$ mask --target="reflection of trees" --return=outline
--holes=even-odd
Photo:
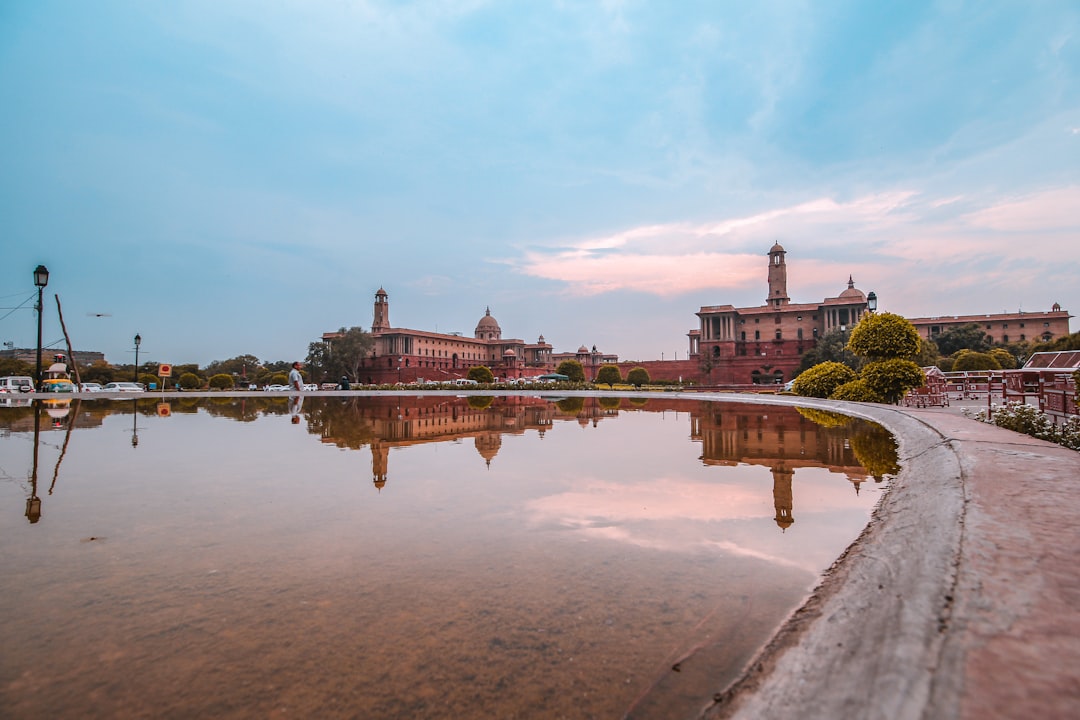
[[[584,407],[584,397],[569,397],[558,400],[555,404],[561,413],[577,415]]]
[[[361,398],[352,397],[339,399],[328,398],[321,402],[309,404],[306,413],[309,431],[319,436],[326,442],[331,442],[338,447],[356,449],[369,444],[376,439],[374,419],[368,411],[370,405]]]
[[[599,403],[600,407],[607,410],[618,409],[621,403],[621,398],[606,396],[599,397]]]
[[[493,396],[469,396],[467,402],[468,406],[474,409],[485,409],[489,407],[493,404],[494,398]]]
[[[811,408],[796,407],[796,411],[804,417],[823,427],[830,428],[847,426],[854,418],[839,413]]]
[[[900,470],[897,444],[892,434],[879,425],[863,422],[856,425],[854,433],[851,439],[851,446],[856,457],[859,461],[878,481],[885,475],[895,475]]]

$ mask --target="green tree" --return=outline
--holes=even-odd
[[[138,382],[142,384],[149,389],[151,385],[155,385],[157,390],[162,388],[162,380],[155,375],[150,373],[141,373],[138,377]]]
[[[229,374],[223,373],[219,373],[210,377],[209,382],[210,389],[223,390],[231,389],[234,385],[233,377]]]
[[[179,380],[181,387],[186,390],[193,390],[201,388],[203,384],[203,378],[192,372],[186,372],[180,375]]]
[[[629,371],[626,378],[627,382],[637,388],[650,383],[650,377],[648,371],[642,367],[635,367]]]
[[[989,355],[994,358],[1002,369],[1015,369],[1017,366],[1017,360],[1015,356],[1003,347],[996,347],[989,350]]]
[[[494,382],[494,375],[489,367],[483,365],[471,366],[466,374],[466,378],[484,384],[489,384]]]
[[[32,365],[16,358],[0,358],[0,377],[5,376],[26,376],[33,377],[36,371],[36,364]],[[43,352],[43,369],[49,367],[45,362],[45,357]],[[83,372],[83,380],[89,380]]]
[[[1046,352],[1063,351],[1080,350],[1080,332],[1070,334],[1058,337],[1046,342],[1037,343],[1031,346],[1030,351],[1032,354],[1038,352]]]
[[[958,350],[967,349],[980,352],[988,350],[991,345],[991,341],[978,323],[970,323],[949,329],[934,337],[934,341],[942,355],[954,355]]]
[[[568,359],[561,362],[558,366],[555,372],[567,376],[570,382],[585,382],[585,377],[584,368],[580,362],[576,360],[572,360]]]
[[[203,373],[207,376],[222,374],[234,375],[238,376],[245,372],[249,375],[257,369],[261,364],[260,360],[254,355],[247,354],[238,356],[227,360],[214,361],[210,363],[203,369]]]
[[[920,338],[916,329],[905,317],[891,313],[866,313],[852,331],[846,348],[857,356],[871,360],[881,360],[894,358],[909,359],[919,356],[920,351]]]
[[[312,377],[337,380],[344,375],[354,382],[358,380],[360,367],[364,359],[369,356],[374,345],[374,338],[359,327],[355,326],[347,329],[343,327],[339,329],[339,337],[326,342],[315,342],[310,344],[305,362]]]
[[[596,384],[608,384],[609,388],[613,388],[614,384],[622,382],[621,374],[618,367],[614,365],[605,365],[600,368],[594,381]]]
[[[899,358],[892,358],[869,363],[862,369],[861,378],[873,392],[883,397],[886,402],[895,403],[899,401],[909,389],[925,385],[925,375],[920,367],[910,360]]]
[[[846,348],[851,332],[838,329],[830,332],[818,339],[814,347],[803,353],[800,363],[800,372],[825,362],[839,362],[855,370],[859,368],[861,364],[857,357]]]
[[[794,381],[792,390],[795,394],[806,397],[828,398],[838,386],[856,379],[856,372],[845,364],[833,361],[828,361],[814,366],[800,374]]]
[[[962,371],[1000,370],[1001,366],[997,359],[991,354],[987,352],[978,352],[965,349],[959,351],[954,357],[954,361],[952,370],[957,372]]]

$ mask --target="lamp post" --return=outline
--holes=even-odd
[[[36,389],[40,388],[42,377],[42,312],[43,308],[42,299],[43,290],[47,285],[49,277],[49,273],[46,267],[42,265],[38,265],[34,272],[34,283],[38,290],[37,313],[37,341],[36,364]]]
[[[134,376],[134,380],[137,384],[138,380],[138,371],[139,365],[138,361],[139,347],[141,343],[141,337],[139,333],[134,336],[135,358]]]
[[[871,314],[875,313],[878,305],[878,301],[876,293],[874,291],[870,291],[867,296],[867,306],[868,310]]]

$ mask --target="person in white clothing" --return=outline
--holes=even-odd
[[[303,378],[300,369],[302,364],[298,361],[293,363],[292,369],[289,374],[289,379],[288,379],[290,391],[303,392]]]

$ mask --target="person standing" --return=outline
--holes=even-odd
[[[289,374],[289,391],[302,392],[303,390],[303,378],[300,371],[301,363],[298,361],[293,363],[292,369]]]

